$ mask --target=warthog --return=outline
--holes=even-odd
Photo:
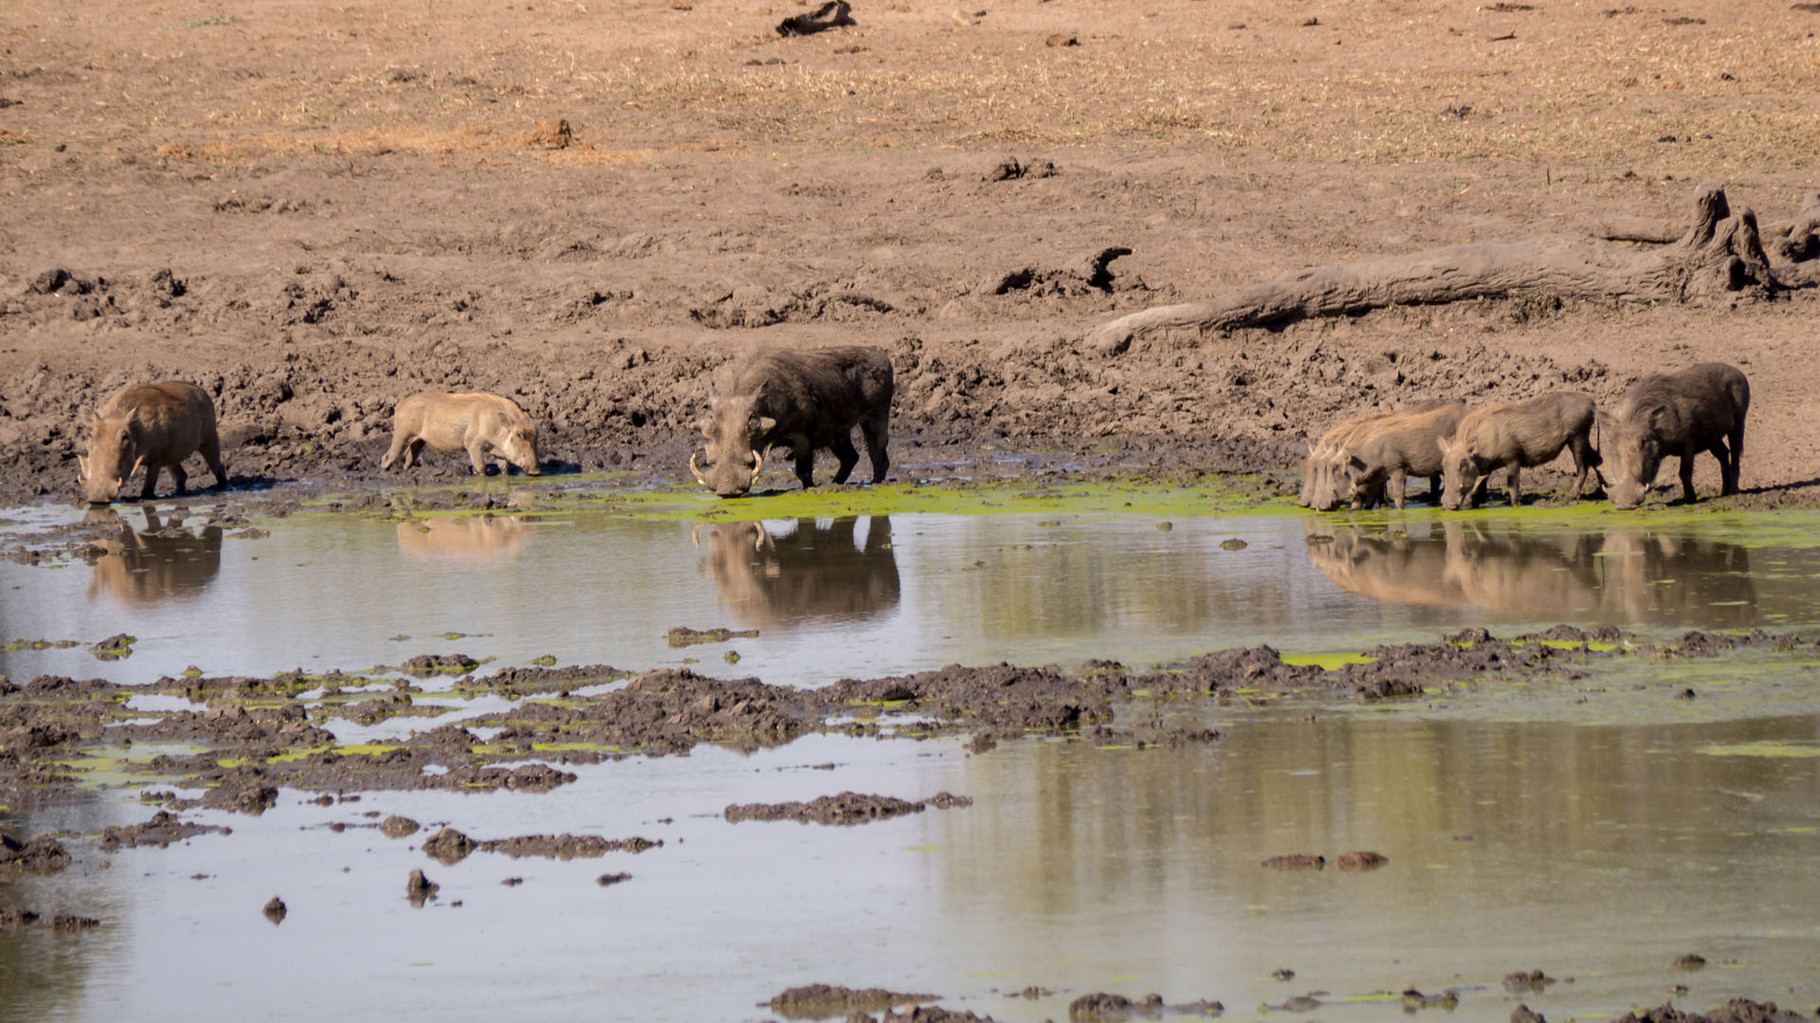
[[[485,475],[488,452],[502,462],[502,472],[508,471],[507,465],[517,465],[526,475],[540,475],[541,469],[537,447],[537,426],[513,400],[489,393],[423,393],[412,394],[396,403],[391,446],[381,462],[381,470],[389,469],[402,453],[404,469],[412,466],[424,446],[443,454],[466,450],[475,475]]]
[[[859,459],[850,434],[857,424],[866,442],[875,484],[885,480],[889,464],[887,445],[890,408],[894,392],[894,376],[888,354],[873,346],[851,346],[804,350],[761,349],[738,358],[716,374],[709,413],[696,424],[707,441],[705,467],[690,457],[690,470],[698,481],[722,497],[743,496],[754,486],[763,466],[763,453],[774,446],[787,446],[793,455],[795,474],[805,488],[813,486],[813,453],[821,446],[833,451],[840,464],[832,481],[844,484]]]
[[[1372,426],[1396,416],[1429,411],[1452,403],[1443,400],[1428,400],[1393,410],[1368,413],[1346,419],[1332,427],[1313,444],[1305,461],[1304,481],[1298,503],[1317,511],[1331,511],[1345,501],[1337,479],[1346,446]],[[1370,503],[1382,503],[1383,493],[1373,493],[1368,499]]]
[[[1741,371],[1725,363],[1705,363],[1671,374],[1650,374],[1633,383],[1620,403],[1613,424],[1604,431],[1604,447],[1615,469],[1609,488],[1614,505],[1620,509],[1637,508],[1652,485],[1664,456],[1679,456],[1683,500],[1691,504],[1695,499],[1692,477],[1695,454],[1707,450],[1719,460],[1722,474],[1721,496],[1738,493],[1743,436],[1750,397],[1748,381]]]
[[[1386,495],[1398,510],[1404,508],[1406,479],[1409,475],[1428,477],[1431,500],[1439,498],[1441,468],[1440,439],[1450,436],[1467,409],[1463,403],[1454,402],[1421,412],[1401,412],[1367,424],[1341,449],[1337,479],[1354,510],[1382,501]]]
[[[1579,499],[1588,475],[1602,463],[1590,440],[1596,417],[1595,401],[1587,395],[1569,392],[1555,392],[1522,401],[1478,409],[1463,417],[1450,438],[1441,440],[1443,490],[1441,504],[1450,511],[1468,504],[1475,506],[1483,499],[1491,472],[1507,466],[1507,491],[1512,507],[1520,505],[1520,469],[1547,464],[1568,447],[1574,459],[1576,475],[1570,499]]]
[[[215,478],[217,487],[226,488],[227,474],[221,460],[214,404],[206,392],[191,383],[176,381],[130,384],[111,395],[91,421],[91,435],[87,457],[78,456],[79,482],[89,503],[105,504],[117,499],[127,479],[143,465],[146,471],[140,499],[152,499],[161,467],[169,469],[177,492],[183,493],[188,479],[181,462],[192,454],[200,452]]]

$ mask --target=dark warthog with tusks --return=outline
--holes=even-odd
[[[888,355],[874,346],[849,346],[804,350],[760,349],[737,358],[718,372],[711,391],[710,412],[696,424],[706,440],[704,466],[691,454],[690,468],[696,479],[721,497],[738,497],[750,491],[762,470],[764,452],[777,445],[791,449],[796,476],[805,488],[812,487],[814,450],[828,448],[840,461],[833,482],[845,483],[859,459],[851,435],[856,424],[864,437],[876,484],[885,480],[889,464],[887,445],[890,408],[894,392],[894,374]]]
[[[1337,480],[1354,510],[1388,499],[1398,510],[1404,508],[1406,480],[1410,476],[1428,477],[1431,500],[1439,501],[1441,466],[1440,441],[1452,433],[1467,411],[1464,403],[1454,402],[1423,411],[1402,411],[1366,424],[1339,452]]]
[[[118,498],[127,480],[143,466],[146,471],[140,498],[152,499],[161,468],[168,468],[179,495],[185,491],[188,476],[181,463],[192,454],[201,453],[219,488],[226,488],[227,474],[221,460],[215,408],[209,395],[194,384],[172,380],[128,385],[111,395],[91,421],[91,436],[86,457],[78,456],[79,481],[86,499],[92,504],[107,504]]]
[[[1615,507],[1628,510],[1638,506],[1651,487],[1664,457],[1679,456],[1683,500],[1689,504],[1696,499],[1692,479],[1694,457],[1705,450],[1719,459],[1722,477],[1721,496],[1737,494],[1744,430],[1751,394],[1745,374],[1729,364],[1702,363],[1673,374],[1652,374],[1637,380],[1627,391],[1610,426],[1602,429],[1604,450],[1614,475],[1608,487]]]
[[[1591,440],[1597,409],[1591,396],[1570,392],[1554,392],[1526,400],[1473,410],[1460,421],[1452,437],[1441,440],[1443,489],[1442,506],[1449,510],[1478,505],[1484,496],[1491,472],[1508,466],[1507,492],[1512,507],[1520,504],[1520,471],[1553,461],[1565,447],[1572,452],[1577,475],[1569,499],[1578,501],[1588,476],[1601,462]]]

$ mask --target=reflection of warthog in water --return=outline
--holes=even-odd
[[[397,523],[397,534],[400,551],[407,556],[421,559],[454,558],[481,561],[503,561],[518,558],[535,527],[512,516],[474,516],[459,519],[443,518]]]
[[[108,552],[106,556],[96,559],[88,593],[91,600],[104,591],[125,604],[152,604],[168,598],[201,593],[215,578],[220,568],[223,532],[219,525],[205,525],[195,532],[182,528],[181,518],[163,522],[151,508],[144,508],[145,528],[137,531],[109,507],[91,509],[84,521],[117,525],[118,533],[95,541],[96,546]]]
[[[1488,532],[1483,523],[1442,522],[1442,535],[1419,539],[1342,527],[1332,531],[1333,541],[1309,546],[1313,563],[1338,586],[1377,600],[1440,607],[1479,607],[1551,621],[1599,621],[1712,627],[1750,624],[1755,618],[1756,593],[1748,572],[1748,551],[1735,545],[1662,536],[1646,532],[1525,534]]]
[[[1750,575],[1749,549],[1722,541],[1665,535],[1645,530],[1606,533],[1600,550],[1605,606],[1633,622],[1711,627],[1735,627],[1755,624],[1757,615],[1757,590]]]
[[[896,607],[901,596],[888,516],[873,516],[868,519],[863,542],[857,537],[860,518],[843,518],[824,525],[812,519],[797,520],[794,530],[775,536],[757,522],[722,523],[696,529],[696,543],[705,531],[708,551],[704,562],[733,618],[743,625],[785,624],[811,618],[860,619]]]

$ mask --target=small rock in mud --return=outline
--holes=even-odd
[[[1698,970],[1704,968],[1708,961],[1703,956],[1693,953],[1688,953],[1677,957],[1674,962],[1676,968],[1684,970]]]
[[[667,632],[668,645],[672,648],[679,648],[699,644],[726,642],[734,638],[755,638],[760,634],[758,629],[739,631],[722,628],[698,630],[683,626],[673,626]]]
[[[90,652],[100,660],[110,661],[123,659],[132,655],[132,644],[137,641],[137,637],[121,633],[100,641],[89,647]]]
[[[1287,854],[1270,857],[1262,862],[1263,866],[1271,869],[1294,870],[1323,869],[1326,861],[1324,855],[1303,853],[1299,854]]]
[[[1546,1023],[1546,1018],[1530,1009],[1526,1004],[1521,1004],[1513,1011],[1509,1019],[1510,1023]]]
[[[379,824],[379,829],[386,837],[396,839],[411,835],[420,829],[420,825],[412,819],[398,815],[391,815]]]
[[[1520,971],[1507,974],[1503,979],[1503,987],[1514,993],[1540,991],[1555,983],[1555,979],[1547,976],[1540,969],[1525,972]]]
[[[1093,993],[1076,998],[1069,1006],[1069,1017],[1072,1022],[1125,1020],[1135,1013],[1153,1014],[1163,1009],[1163,1001],[1160,995],[1150,994],[1136,1001],[1121,995],[1106,993]]]
[[[453,675],[465,674],[478,666],[480,662],[471,656],[460,653],[451,654],[428,654],[418,655],[408,659],[400,666],[400,670],[418,676],[429,676],[442,674]]]
[[[466,835],[452,828],[445,827],[425,840],[422,845],[423,852],[446,865],[452,865],[462,860],[476,848],[476,843]]]
[[[263,915],[274,925],[282,923],[288,912],[288,908],[279,896],[273,896],[264,906],[262,910]]]
[[[604,887],[615,885],[630,880],[632,875],[628,872],[601,874],[596,880],[597,885]]]
[[[1292,969],[1282,968],[1273,971],[1270,975],[1272,979],[1282,982],[1286,982],[1294,979],[1296,972]]]
[[[1220,547],[1225,550],[1234,551],[1246,549],[1249,545],[1246,541],[1236,538],[1229,538],[1221,542]]]
[[[1298,995],[1289,998],[1279,1005],[1272,1005],[1266,1004],[1265,1008],[1271,1010],[1295,1012],[1308,1012],[1321,1007],[1324,1003],[1318,998],[1312,995]]]
[[[860,824],[920,812],[930,805],[943,809],[969,806],[973,800],[944,792],[925,800],[914,802],[886,796],[858,794],[849,791],[833,796],[823,796],[806,803],[796,801],[777,804],[756,804],[730,805],[722,812],[727,822],[785,820],[843,826]]]
[[[1675,699],[1686,700],[1692,700],[1696,698],[1697,694],[1692,688],[1686,688],[1675,694]]]
[[[1443,1008],[1451,1011],[1458,1006],[1458,996],[1456,991],[1449,989],[1434,995],[1428,995],[1410,986],[1401,992],[1402,1001],[1405,1012],[1412,1012],[1420,1009],[1433,1008]]]
[[[773,998],[768,1004],[772,1010],[789,1017],[809,1017],[830,1016],[848,1012],[866,1012],[891,1009],[895,1005],[937,1001],[940,995],[901,993],[878,988],[860,989],[818,983],[788,989]]]
[[[100,847],[103,852],[112,852],[123,846],[135,847],[154,846],[162,848],[197,835],[211,832],[228,833],[227,828],[184,821],[168,811],[161,810],[145,823],[127,826],[111,826],[104,828],[101,835]]]
[[[1774,1002],[1759,1003],[1746,998],[1733,998],[1717,1009],[1705,1014],[1679,1010],[1669,1003],[1654,1009],[1625,1012],[1615,1023],[1807,1023],[1809,1018],[1793,1011],[1780,1009]]]
[[[524,883],[524,878],[521,876],[513,876],[502,879],[501,883],[503,886],[512,887],[520,885]]]
[[[62,870],[70,864],[71,858],[60,842],[48,834],[37,834],[22,843],[0,834],[0,868],[13,868],[39,874],[51,874]]]
[[[1339,869],[1346,872],[1362,872],[1378,869],[1388,863],[1388,858],[1381,854],[1371,851],[1351,851],[1338,855],[1337,862]]]
[[[415,906],[420,908],[428,899],[433,898],[439,889],[440,885],[430,881],[421,869],[414,868],[408,876],[406,891],[407,899]]]

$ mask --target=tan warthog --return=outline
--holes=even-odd
[[[1512,507],[1520,505],[1520,473],[1523,468],[1543,465],[1555,459],[1565,447],[1571,450],[1577,473],[1569,500],[1579,499],[1589,474],[1602,463],[1591,439],[1597,413],[1592,397],[1574,392],[1553,392],[1532,399],[1474,410],[1461,420],[1452,437],[1441,441],[1443,490],[1442,506],[1450,511],[1482,501],[1491,472],[1507,466],[1507,493]]]
[[[526,475],[540,475],[541,469],[537,445],[537,426],[513,400],[489,393],[421,393],[414,394],[399,401],[395,410],[391,447],[381,461],[381,470],[389,469],[402,453],[404,468],[410,468],[425,445],[443,455],[466,450],[475,475],[486,475],[486,457],[490,453],[501,461],[503,473],[507,464],[518,466]]]

